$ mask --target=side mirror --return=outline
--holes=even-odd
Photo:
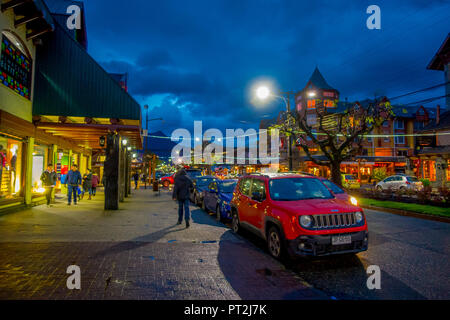
[[[253,192],[252,195],[252,200],[259,201],[257,202],[262,202],[263,200],[263,195],[259,192]]]

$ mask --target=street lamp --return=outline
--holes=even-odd
[[[280,92],[281,95],[286,95],[286,97],[272,94],[270,90],[267,86],[262,85],[256,89],[256,94],[257,98],[261,100],[265,100],[270,96],[272,96],[283,100],[286,106],[286,111],[288,115],[290,112],[290,96],[294,94],[294,92]],[[293,171],[292,140],[292,135],[289,136],[288,151],[288,163],[289,171]]]
[[[128,141],[129,140],[125,139],[123,141],[122,139],[122,143],[125,147],[127,145]]]

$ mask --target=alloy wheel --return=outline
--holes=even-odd
[[[269,233],[268,243],[268,247],[270,254],[276,258],[279,258],[281,253],[281,242],[280,237],[278,231],[274,228],[272,228]]]

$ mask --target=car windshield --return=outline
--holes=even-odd
[[[232,193],[234,190],[237,183],[237,181],[222,181],[220,182],[219,183],[219,188],[220,192],[225,193]]]
[[[197,178],[196,183],[197,186],[202,187],[206,187],[211,183],[213,179],[211,178]]]
[[[412,177],[408,176],[407,179],[408,182],[419,182],[419,179],[416,177]]]
[[[330,199],[335,197],[331,193],[319,179],[311,178],[283,178],[281,179],[272,179],[269,183],[269,190],[271,198],[276,201],[294,201],[310,199]]]
[[[335,184],[329,180],[325,179],[321,181],[335,194],[338,194],[345,193],[345,191]]]
[[[352,175],[345,175],[345,179],[348,180],[356,180],[356,178]]]

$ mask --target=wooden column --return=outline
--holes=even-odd
[[[25,188],[24,192],[25,202],[26,205],[31,205],[32,201],[32,170],[33,158],[34,144],[35,140],[34,137],[28,137],[26,145],[25,160],[25,166],[26,170],[25,179]]]
[[[119,156],[119,201],[122,202],[124,201],[125,193],[125,152],[126,150],[124,146],[122,146],[122,138],[120,139]]]
[[[125,148],[124,152],[125,164],[125,188],[124,197],[127,198],[130,193],[130,167],[131,163],[130,158],[130,153]]]
[[[105,204],[104,206],[105,210],[119,210],[119,171],[120,153],[120,149],[121,140],[119,135],[113,134],[109,134],[107,137],[106,155],[106,159],[104,163],[105,191]]]

